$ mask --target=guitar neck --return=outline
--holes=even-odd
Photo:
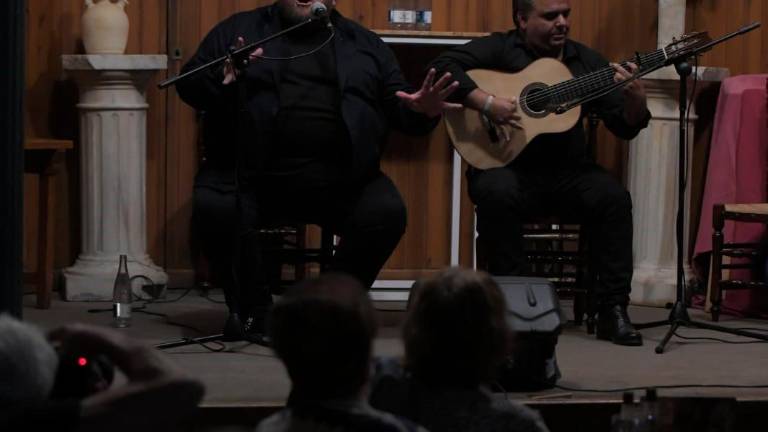
[[[599,93],[608,87],[614,84],[614,80],[615,70],[609,66],[598,70],[563,82],[549,87],[547,91],[550,97],[550,102],[555,105],[559,105],[586,98],[593,94]],[[626,69],[628,69],[628,63],[631,62],[637,63],[640,71],[658,66],[666,61],[666,55],[663,49],[659,49],[651,53],[645,54],[639,54],[639,58],[625,61],[619,64]]]

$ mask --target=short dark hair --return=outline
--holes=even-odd
[[[519,21],[518,14],[525,16],[527,16],[534,10],[534,6],[535,0],[513,0],[513,19],[516,27],[520,27]]]
[[[287,291],[279,302],[272,308],[268,321],[268,326],[273,348],[284,364],[295,388],[304,396],[316,398],[331,398],[346,397],[358,394],[368,380],[372,342],[376,333],[376,325],[373,307],[366,291],[360,282],[350,276],[339,274],[329,274],[299,284]]]
[[[459,268],[449,268],[426,280],[417,282],[411,292],[412,298],[403,331],[406,354],[406,365],[416,380],[433,387],[459,387],[474,386],[491,381],[508,352],[511,332],[506,322],[506,304],[504,296],[496,283],[487,273]]]

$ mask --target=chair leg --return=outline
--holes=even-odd
[[[574,324],[577,326],[581,326],[585,320],[583,318],[585,313],[586,299],[586,293],[580,290],[574,293],[574,304],[573,308],[574,314]]]
[[[55,194],[53,190],[53,177],[47,169],[40,177],[39,203],[40,203],[39,227],[38,234],[41,238],[38,242],[37,299],[37,307],[41,309],[50,309],[53,286],[53,268],[54,248],[55,240],[54,219],[51,214],[54,210],[55,204]]]
[[[596,320],[597,308],[596,303],[594,299],[594,294],[590,288],[586,293],[587,308],[586,315],[586,321],[587,333],[590,335],[595,334],[597,318]]]
[[[722,259],[724,216],[725,209],[723,204],[716,204],[713,208],[713,224],[712,247],[712,271],[710,295],[712,320],[716,322],[719,321],[722,297],[722,292],[720,286],[720,282],[722,278]]]

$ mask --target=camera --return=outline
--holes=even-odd
[[[104,355],[80,355],[64,354],[59,352],[59,363],[51,395],[51,399],[81,399],[104,390],[110,386],[114,378],[114,366]]]

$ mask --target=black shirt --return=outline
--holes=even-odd
[[[344,159],[349,153],[349,141],[340,111],[340,92],[337,73],[336,56],[331,44],[322,45],[329,39],[330,32],[321,21],[318,26],[312,25],[305,27],[286,36],[282,48],[284,57],[299,57],[279,62],[279,110],[276,116],[276,139],[268,145],[264,177],[298,185],[310,185],[314,187],[323,187],[337,182],[349,164]]]
[[[510,72],[519,72],[539,58],[525,43],[518,31],[511,31],[506,33],[494,33],[486,37],[476,39],[462,46],[446,51],[433,62],[432,66],[438,70],[438,74],[449,71],[460,84],[451,97],[454,101],[463,102],[467,95],[478,87],[464,72],[473,69],[491,69]],[[583,127],[581,120],[571,129],[562,133],[540,135],[533,139],[521,154],[511,163],[518,167],[536,170],[551,169],[582,160],[587,156]],[[646,113],[646,118],[638,125],[628,125],[623,116],[624,97],[620,90],[586,104],[582,112],[582,116],[594,111],[603,121],[609,130],[622,139],[632,139],[647,125],[650,118],[650,112]],[[575,41],[567,40],[564,46],[562,61],[574,76],[579,76],[608,66],[608,61],[597,52]]]

